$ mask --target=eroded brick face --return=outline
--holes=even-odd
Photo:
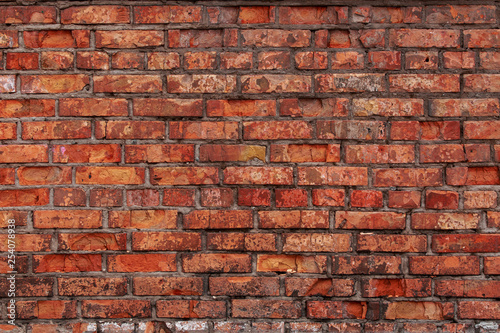
[[[500,9],[498,1],[318,1],[94,1],[0,1],[0,174],[0,331],[42,333],[202,333],[286,333],[381,332],[493,333],[500,318],[500,168]],[[17,327],[8,324],[8,219],[16,220]]]

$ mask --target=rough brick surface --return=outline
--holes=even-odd
[[[498,333],[500,317],[500,101],[500,2],[495,0],[453,1],[245,1],[145,1],[82,1],[0,0],[0,159],[0,332],[57,333],[246,333],[377,332]],[[9,275],[16,269],[16,328],[8,323]],[[9,219],[15,219],[16,262],[9,268]]]

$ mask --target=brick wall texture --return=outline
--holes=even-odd
[[[355,1],[301,2],[283,1],[261,2],[41,1],[0,2],[0,251],[0,332],[60,333],[109,332],[139,333],[230,332],[282,333],[317,332],[500,332],[500,208],[498,204],[500,147],[500,2]],[[16,220],[16,326],[8,324],[8,219]]]

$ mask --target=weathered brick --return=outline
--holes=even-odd
[[[341,98],[313,99],[307,99],[302,98],[298,99],[284,99],[280,100],[280,107],[279,112],[281,116],[302,117],[344,117],[348,115],[349,107],[347,99]]]
[[[474,229],[478,227],[480,216],[477,214],[453,213],[412,213],[412,229],[431,229],[446,230],[469,229]]]
[[[212,167],[157,167],[150,169],[150,180],[152,185],[190,185],[213,184],[219,183],[218,168]]]
[[[356,140],[377,140],[384,139],[386,136],[385,124],[381,121],[335,120],[317,121],[317,136],[321,139],[333,139]]]
[[[144,54],[135,52],[120,52],[113,53],[112,58],[112,68],[117,69],[144,69],[145,66],[144,61]]]
[[[33,70],[39,68],[39,53],[24,53],[10,52],[6,54],[6,69],[27,70]]]
[[[367,185],[368,181],[367,168],[363,167],[298,167],[298,185],[334,185],[338,186],[347,185]]]
[[[60,228],[64,229],[71,228],[81,229],[96,228],[100,228],[102,225],[102,212],[97,210],[38,210],[33,213],[33,224],[35,228]]]
[[[372,303],[353,301],[307,301],[307,317],[314,319],[378,319],[379,315],[379,305],[376,303]]]
[[[257,256],[257,272],[279,272],[302,273],[322,273],[326,272],[326,256],[283,255],[285,254],[277,255],[262,254]]]
[[[376,92],[385,90],[385,85],[383,82],[383,74],[318,74],[315,77],[316,92],[321,93],[350,92]]]
[[[56,272],[78,272],[101,271],[101,254],[49,254],[45,255],[33,255],[33,273]]]
[[[76,63],[76,67],[82,69],[108,70],[110,68],[109,63],[109,56],[106,52],[96,51],[81,51],[77,52]]]
[[[106,163],[121,162],[121,152],[120,145],[115,144],[83,145],[52,145],[53,162],[58,163]]]
[[[347,11],[347,7],[319,6],[295,6],[289,7],[281,6],[278,8],[279,12],[279,23],[282,24],[305,25],[314,25],[335,24],[348,23]]]
[[[500,247],[499,235],[491,234],[476,234],[470,235],[462,234],[450,234],[446,235],[433,235],[432,240],[432,251],[438,253],[460,253],[465,252],[469,253],[488,252],[498,252]]]
[[[81,305],[82,316],[85,318],[146,318],[151,317],[151,305],[149,300],[130,300],[126,299],[114,300],[109,300],[101,299],[99,300],[83,300]]]
[[[464,84],[464,92],[500,92],[500,75],[496,74],[469,74],[464,76],[465,81]]]
[[[443,302],[445,303],[425,301],[427,302],[401,301],[403,302],[393,302],[388,304],[385,313],[385,318],[391,320],[397,319],[438,320],[452,319],[454,315],[454,304],[450,302]]]
[[[72,233],[74,234],[61,233],[58,237],[58,249],[61,250],[86,251],[103,251],[107,250],[114,251],[126,250],[127,236],[123,233],[119,234],[113,233]]]
[[[392,212],[365,212],[343,211],[337,211],[335,214],[335,227],[339,229],[404,229],[405,225],[405,214]]]
[[[434,256],[411,256],[409,259],[409,269],[411,274],[422,275],[479,275],[479,257],[471,256],[448,256],[444,257]]]
[[[19,185],[50,185],[71,184],[71,167],[20,167],[17,171],[17,176],[19,180]]]
[[[360,234],[357,239],[357,251],[384,252],[427,252],[427,237],[424,235],[374,235]]]
[[[284,234],[283,243],[283,253],[296,252],[347,252],[351,251],[351,237],[347,234],[339,234],[303,233],[295,233],[291,234]]]
[[[167,75],[167,91],[170,93],[228,93],[236,91],[236,77],[233,75],[201,74],[196,74],[190,75],[184,74],[186,75]]]
[[[50,251],[50,244],[52,236],[48,234],[17,234],[14,240],[15,245],[15,251],[24,252],[45,252]],[[9,244],[8,239],[10,239],[8,234],[1,234],[0,237],[1,242],[0,249],[3,252],[7,252],[10,247],[7,245]]]
[[[143,24],[170,23],[188,23],[201,22],[202,6],[173,6],[135,6],[134,11],[135,23]]]
[[[270,47],[291,47],[295,48],[302,47],[306,47],[310,45],[311,33],[309,30],[290,30],[268,29],[254,29],[250,30],[242,30],[241,33],[243,46]]]
[[[363,297],[426,297],[431,296],[431,279],[426,278],[418,279],[373,279],[362,280],[362,291]]]
[[[293,210],[291,211],[259,211],[259,224],[261,228],[313,228],[328,228],[329,224],[328,217],[329,216],[328,211],[298,210]]]
[[[498,167],[448,167],[446,170],[446,183],[449,185],[461,186],[462,185],[496,185],[500,184],[500,176]]]
[[[498,307],[498,303],[494,301],[459,301],[458,304],[458,317],[462,319],[500,319],[500,311]]]
[[[110,211],[108,217],[108,223],[110,228],[140,229],[175,229],[177,222],[177,211],[173,210],[132,210],[128,211]]]
[[[95,38],[96,48],[136,48],[158,46],[164,45],[164,34],[162,31],[150,30],[121,30],[107,31],[99,30],[95,32]]]
[[[379,191],[367,190],[353,190],[351,192],[350,201],[351,207],[383,207],[383,193]]]
[[[144,168],[124,167],[116,167],[112,166],[104,167],[94,166],[96,167],[76,167],[76,183],[79,184],[144,184]]]
[[[16,302],[16,307],[17,317],[21,319],[67,319],[76,318],[77,314],[77,301],[61,300],[40,300],[38,301],[22,301]]]
[[[470,48],[495,48],[499,47],[500,43],[498,38],[500,34],[500,29],[481,29],[479,30],[464,30],[464,37],[465,47]]]
[[[440,6],[426,6],[426,23],[451,23],[455,24],[482,23],[492,23],[496,22],[495,13],[495,6],[471,5],[444,5]]]
[[[209,254],[182,254],[182,269],[184,272],[199,273],[238,273],[251,272],[251,257],[246,254],[234,254],[213,253]]]
[[[167,296],[180,295],[201,295],[203,291],[202,279],[194,277],[162,277],[149,276],[145,277],[133,277],[133,295],[163,295]]]
[[[224,52],[220,54],[220,65],[222,69],[248,69],[252,68],[253,64],[252,52]]]
[[[224,301],[184,300],[177,300],[165,301],[161,300],[156,303],[158,317],[179,318],[224,318],[226,311],[226,304]]]
[[[50,190],[47,188],[37,188],[35,189],[28,189],[6,190],[0,190],[0,207],[30,206],[44,206],[49,204],[49,194]]]
[[[296,144],[291,144],[289,145],[271,145],[271,156],[270,158],[271,162],[291,162],[295,163],[318,162],[340,162],[340,145],[333,144],[331,145],[318,145]]]
[[[110,6],[93,6],[71,7],[65,9],[61,11],[61,23],[66,24],[111,24],[130,23],[130,16],[129,9],[124,6]]]
[[[379,275],[394,274],[400,274],[402,262],[401,257],[391,256],[332,256],[333,263],[332,272],[334,274],[346,275],[357,274],[375,274]]]
[[[69,93],[81,91],[89,84],[89,77],[84,74],[61,74],[59,75],[25,75],[21,76],[21,92],[29,94],[48,94]],[[4,89],[8,89],[8,85],[3,84]]]
[[[266,158],[266,146],[246,145],[202,145],[200,148],[200,161],[209,162],[227,162],[234,161],[245,162],[255,160],[259,160],[264,162]]]
[[[180,57],[178,53],[172,52],[154,52],[148,53],[147,60],[147,68],[151,70],[165,70],[179,68],[180,66]]]
[[[261,189],[240,188],[238,191],[238,205],[243,206],[270,206],[271,194],[269,190],[265,189]]]
[[[176,270],[175,261],[175,255],[171,254],[122,254],[120,255],[109,255],[107,262],[107,270],[110,272],[163,272],[174,271]]]
[[[464,199],[464,209],[488,208],[495,208],[497,205],[497,193],[493,191],[464,191],[463,195]]]
[[[64,296],[124,296],[127,292],[127,282],[126,278],[117,277],[107,278],[85,277],[61,277],[57,279],[59,295]]]
[[[394,168],[392,169],[377,169],[373,170],[374,174],[373,182],[376,187],[384,187],[397,186],[410,187],[433,186],[440,186],[443,184],[442,177],[442,170],[438,168],[419,169],[413,168],[400,168],[398,169]]]
[[[328,54],[325,52],[312,52],[297,52],[295,56],[295,61],[297,69],[327,69],[328,65]]]
[[[259,93],[305,93],[311,91],[311,77],[303,75],[275,74],[264,74],[260,75],[244,75],[241,77],[242,87],[242,92],[254,94]]]
[[[432,100],[431,105],[430,112],[432,116],[441,117],[479,116],[496,116],[499,112],[499,103],[497,99],[481,99],[440,99]]]
[[[431,92],[435,93],[440,92],[460,92],[460,83],[459,76],[455,74],[395,74],[393,75],[389,75],[389,84],[391,92]]]
[[[415,155],[414,146],[410,145],[347,145],[345,152],[345,162],[352,164],[363,164],[368,163],[372,164],[403,163],[413,163],[415,160]]]
[[[158,93],[162,91],[162,81],[160,75],[102,75],[98,76],[94,76],[94,92],[97,93]]]
[[[14,6],[10,5],[0,9],[0,22],[3,24],[43,24],[56,23],[56,8],[48,6]]]
[[[252,212],[249,210],[197,210],[189,213],[184,216],[184,229],[222,229],[245,228],[253,228]]]

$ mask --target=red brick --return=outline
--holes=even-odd
[[[325,52],[312,52],[297,52],[295,56],[295,61],[297,69],[327,69],[328,65],[328,54]]]
[[[45,252],[50,251],[50,244],[52,236],[48,234],[17,234],[14,240],[15,246],[15,251],[22,252]],[[0,234],[0,251],[5,252],[9,250],[10,246],[7,244],[11,244],[8,240],[13,239],[8,237],[8,234]]]
[[[212,167],[158,167],[150,169],[150,182],[154,185],[186,185],[217,184],[219,181],[218,168]]]
[[[177,300],[165,301],[161,300],[156,303],[158,317],[179,318],[224,318],[226,311],[226,303],[222,301]]]
[[[228,161],[237,161],[244,162],[251,161],[257,159],[265,162],[266,148],[263,146],[241,145],[201,145],[200,148],[200,161],[211,162]]]
[[[98,277],[100,278],[90,277],[61,277],[57,279],[59,295],[64,296],[124,296],[127,292],[127,279],[119,277],[106,278]]]
[[[298,167],[298,185],[348,185],[352,186],[357,185],[367,185],[368,181],[367,168],[363,167]]]
[[[15,190],[0,190],[0,207],[30,206],[43,206],[48,205],[50,200],[49,195],[50,190],[47,188],[38,188],[34,189],[27,189],[23,190],[19,189]]]
[[[249,206],[253,207],[258,206],[270,206],[271,196],[270,191],[266,189],[261,189],[240,188],[238,191],[238,206]]]
[[[278,69],[281,70],[290,68],[290,53],[285,51],[270,51],[266,52],[259,52],[257,60],[258,65],[258,69],[263,70],[274,70]]]
[[[155,190],[151,189],[140,189],[138,190],[127,190],[126,194],[127,206],[143,206],[141,207],[150,206],[157,206],[160,204],[159,197],[159,192]]]
[[[16,261],[14,264],[14,268],[18,273],[23,274],[27,273],[28,271],[28,256],[22,255],[17,255],[16,257]],[[0,271],[2,274],[6,274],[12,271],[12,267],[10,267],[10,263],[8,261],[8,257],[9,256],[5,255],[1,257],[0,258]]]
[[[16,302],[16,306],[17,318],[22,319],[69,319],[77,317],[77,301],[57,300],[42,300],[38,301],[22,301]]]
[[[170,138],[175,139],[221,140],[231,140],[238,139],[239,135],[238,130],[238,122],[209,122],[187,121],[183,121],[181,122],[169,122],[170,132]]]
[[[35,117],[49,117],[55,115],[55,100],[47,99],[25,99],[21,100],[0,100],[0,118],[12,118]]]
[[[134,11],[135,23],[143,24],[168,23],[192,23],[201,21],[202,10],[202,6],[135,6]]]
[[[190,145],[174,145],[167,144],[163,145],[126,145],[125,147],[126,163],[160,163],[165,162],[169,163],[176,162],[190,162],[194,161],[194,146]]]
[[[145,65],[144,64],[144,53],[128,52],[117,52],[112,55],[112,68],[117,69],[144,69]]]
[[[445,68],[460,69],[470,69],[475,67],[475,56],[473,52],[446,52],[443,54],[444,66]]]
[[[412,51],[410,52],[406,52],[405,57],[406,62],[404,67],[407,69],[417,69],[438,70],[438,51]]]
[[[150,98],[146,99],[134,99],[134,115],[143,116],[165,117],[168,116],[173,117],[177,116],[188,117],[198,117],[202,116],[202,101],[197,99],[154,99]]]
[[[290,211],[258,211],[259,219],[259,224],[260,228],[294,228],[292,229],[301,228],[299,229],[308,228],[328,228],[329,226],[328,211],[298,210],[294,210]]]
[[[123,198],[123,191],[120,189],[92,189],[90,192],[90,207],[117,207],[122,206]]]
[[[345,159],[346,163],[357,164],[364,164],[368,163],[373,164],[402,163],[413,163],[415,160],[415,155],[414,146],[410,145],[347,145],[345,152]]]
[[[354,51],[347,51],[343,52],[336,52],[331,55],[331,69],[362,69],[364,66],[364,56],[362,53]]]
[[[256,121],[252,122],[243,122],[243,136],[245,140],[269,140],[298,139],[303,139],[312,138],[313,129],[311,124],[303,121]]]
[[[245,254],[233,254],[212,253],[208,254],[182,254],[182,268],[183,272],[200,273],[235,273],[239,272],[242,273],[251,271],[251,259],[249,255]]]
[[[457,192],[449,191],[426,191],[426,208],[431,209],[458,209],[459,196]]]
[[[301,273],[322,273],[326,272],[326,256],[315,256],[293,255],[273,255],[263,254],[257,256],[257,272],[278,272]]]
[[[351,236],[347,234],[333,234],[311,233],[295,233],[291,234],[283,234],[283,253],[296,252],[351,252]]]
[[[50,185],[71,184],[71,174],[72,172],[71,167],[19,167],[17,171],[17,175],[19,180],[19,185]]]
[[[56,163],[106,163],[121,162],[121,152],[120,145],[116,144],[83,145],[53,145],[52,149],[53,157],[53,161]]]
[[[351,193],[350,204],[351,202],[351,207],[383,207],[383,196],[382,192],[378,191],[366,190],[353,190]]]
[[[107,300],[101,299],[99,300],[83,300],[81,305],[82,317],[87,318],[147,318],[151,317],[151,305],[149,300],[130,300],[126,299],[114,300]]]
[[[220,65],[222,69],[251,69],[253,65],[253,60],[251,52],[224,52],[220,54]]]
[[[275,277],[238,277],[209,277],[209,287],[211,295],[240,296],[279,296],[279,280]]]
[[[349,106],[347,99],[341,98],[313,99],[304,99],[284,99],[280,100],[280,108],[279,112],[281,116],[302,117],[344,117],[348,115]]]
[[[397,70],[401,69],[401,52],[397,51],[369,51],[368,54],[368,61],[371,67],[375,69],[386,70]]]
[[[274,19],[275,6],[241,6],[239,12],[238,23],[243,24],[252,24],[269,23],[273,23],[275,18]]]
[[[303,75],[275,74],[263,74],[261,75],[245,75],[241,76],[242,88],[241,87],[243,93],[255,94],[260,93],[306,93],[311,91],[311,77]]]
[[[438,168],[419,169],[413,168],[394,168],[392,169],[377,169],[373,170],[374,174],[373,180],[375,187],[390,187],[394,186],[411,187],[434,186],[440,186],[443,184],[442,177],[442,170]]]
[[[289,145],[271,145],[271,162],[292,162],[296,163],[317,162],[340,162],[340,145],[313,145],[291,144]]]
[[[176,271],[175,258],[175,254],[124,254],[120,255],[108,255],[107,268],[108,272],[161,272]]]
[[[490,146],[486,144],[466,144],[464,145],[466,156],[466,160],[469,162],[487,162],[491,160],[490,153]]]
[[[500,259],[497,257],[485,257],[484,260],[484,273],[487,274],[496,275],[500,274]]]
[[[321,139],[333,139],[356,140],[376,140],[385,139],[386,135],[385,125],[382,121],[336,120],[331,121],[327,120],[328,121],[317,121],[317,136]]]
[[[132,210],[128,211],[110,211],[108,217],[108,223],[110,228],[139,229],[175,229],[177,224],[177,211],[173,210]]]
[[[376,303],[372,303],[353,301],[307,301],[307,317],[313,319],[363,319],[376,320],[379,316],[379,305]]]
[[[438,253],[461,253],[465,252],[469,253],[488,252],[498,252],[500,249],[500,235],[496,234],[449,234],[447,235],[433,235],[432,242],[432,251]]]
[[[329,323],[328,326],[328,332],[339,333],[358,333],[362,332],[361,324],[359,323],[348,323],[342,322],[344,323]],[[366,329],[366,332],[370,332],[369,331],[370,322],[365,325]]]
[[[500,34],[500,29],[481,29],[479,30],[464,30],[464,37],[465,47],[470,48],[499,48],[500,42],[498,38]]]
[[[203,291],[203,282],[201,278],[197,277],[162,277],[149,276],[145,277],[133,277],[133,295],[163,295],[167,296],[180,295],[201,295]]]
[[[98,166],[94,167],[76,167],[76,183],[79,184],[144,184],[144,168],[122,167],[113,167],[115,166],[101,167]]]
[[[316,93],[328,93],[351,92],[376,92],[385,90],[385,85],[383,82],[383,74],[316,74],[315,79]]]
[[[450,144],[446,145],[420,145],[420,161],[423,163],[432,163],[455,162],[461,162],[465,160],[465,154],[464,147],[459,144]]]
[[[64,229],[73,228],[77,229],[100,228],[102,225],[102,212],[97,210],[40,210],[33,213],[33,226],[36,228],[60,228]]]
[[[154,52],[148,53],[147,60],[147,68],[151,70],[162,70],[175,69],[180,67],[180,57],[178,53],[172,52]]]
[[[167,75],[167,91],[170,93],[228,93],[236,91],[236,77],[233,75],[200,74],[199,74],[195,74],[191,75]]]
[[[354,280],[348,279],[311,278],[301,278],[287,277],[285,280],[285,292],[287,296],[324,296],[328,297],[337,296],[345,297],[354,295]]]
[[[311,33],[309,30],[290,30],[268,29],[254,29],[250,30],[241,30],[242,42],[242,46],[271,47],[291,47],[295,48],[302,47],[306,47],[310,45]]]
[[[130,16],[129,9],[124,6],[110,6],[102,5],[100,6],[93,6],[71,7],[65,9],[61,11],[61,23],[66,24],[111,24],[130,23]]]
[[[74,56],[72,52],[58,51],[51,51],[49,52],[42,52],[40,60],[42,69],[57,70],[73,68]]]
[[[233,190],[228,188],[202,188],[201,191],[201,205],[205,207],[228,207],[232,206],[233,202]]]
[[[464,191],[464,209],[487,208],[495,208],[497,205],[497,193],[493,191]]]
[[[412,213],[412,229],[430,229],[447,230],[470,229],[474,229],[478,227],[480,215],[476,214],[450,213]]]
[[[313,205],[318,206],[338,206],[343,207],[345,204],[345,190],[341,189],[312,189],[312,201]]]
[[[337,211],[335,215],[335,227],[339,229],[404,229],[405,225],[405,214],[392,212],[365,212],[343,211]]]
[[[333,263],[332,270],[332,274],[348,275],[355,274],[380,274],[384,275],[389,274],[400,274],[402,262],[401,257],[389,256],[332,256]]]
[[[293,172],[292,168],[286,167],[228,167],[224,169],[224,184],[255,184],[259,184],[266,185],[264,184],[275,185],[291,185],[293,180]]]
[[[446,180],[447,184],[452,185],[458,186],[463,185],[496,185],[500,184],[500,177],[498,167],[450,167],[446,169]]]
[[[427,252],[427,236],[423,235],[377,235],[359,234],[357,241],[357,251],[384,252]]]
[[[299,318],[301,315],[301,302],[284,300],[272,300],[250,299],[235,299],[231,301],[232,311],[232,317],[239,318]]]
[[[460,92],[460,87],[459,76],[454,74],[396,74],[392,75],[389,75],[390,92],[412,92],[419,93],[432,92],[434,93],[439,92]]]
[[[184,229],[204,229],[249,228],[253,227],[252,212],[249,210],[197,210],[189,213],[184,216]]]
[[[312,25],[335,24],[348,23],[347,11],[347,7],[319,6],[295,6],[289,7],[279,6],[279,23],[282,24],[305,25]]]
[[[390,32],[390,45],[398,47],[407,47],[430,48],[432,47],[445,48],[459,47],[459,31],[454,30],[434,29],[392,29]]]
[[[426,278],[420,279],[373,279],[362,280],[362,284],[361,288],[363,297],[406,297],[410,298],[413,297],[430,297],[432,292],[431,283],[431,279]]]
[[[238,21],[239,7],[229,7],[223,6],[225,7],[207,7],[208,14],[210,23],[229,23],[236,24]]]
[[[17,124],[15,123],[0,123],[0,139],[3,140],[13,140],[17,138]]]
[[[462,319],[500,319],[500,310],[498,307],[498,301],[459,301],[458,304],[458,317]]]
[[[215,69],[216,65],[216,52],[186,52],[184,55],[184,68],[188,70],[197,69]]]
[[[467,24],[492,23],[496,23],[495,10],[495,6],[471,5],[444,5],[442,6],[426,6],[426,23],[453,24]]]
[[[496,74],[470,74],[468,75],[464,75],[465,82],[464,83],[464,92],[500,92],[500,76]]]
[[[23,122],[22,137],[25,140],[46,140],[69,139],[77,139],[90,138],[91,134],[91,125],[90,121],[76,120],[71,121],[67,120],[60,121],[43,121]]]
[[[223,29],[215,29],[213,30],[168,30],[168,46],[171,48],[218,48],[223,46]]]
[[[385,313],[385,318],[391,320],[397,319],[424,320],[438,320],[453,319],[454,315],[454,304],[450,302],[432,302],[428,301],[424,302],[404,301],[400,302],[393,302],[388,304]]]
[[[118,234],[112,233],[77,233],[73,234],[61,233],[58,238],[58,249],[61,250],[84,251],[103,251],[107,250],[114,251],[126,250],[127,237],[125,233]]]
[[[416,208],[420,207],[421,195],[420,191],[389,191],[389,199],[388,206],[392,208],[404,208],[409,209]]]
[[[45,277],[18,277],[16,280],[16,296],[23,297],[53,297],[53,279]],[[0,284],[2,287],[1,296],[7,298],[8,296],[11,282],[5,277],[0,280]]]
[[[59,116],[87,116],[91,117],[98,116],[128,116],[127,103],[126,99],[88,98],[68,98],[59,100]]]
[[[163,205],[168,206],[195,206],[195,189],[165,189],[163,196]]]
[[[63,74],[59,75],[25,75],[21,76],[21,93],[34,94],[44,93],[48,94],[67,93],[82,91],[89,83],[89,76],[82,74]],[[8,88],[5,84],[3,86]]]
[[[94,76],[94,93],[158,93],[162,91],[162,81],[160,75],[102,75],[100,76]]]
[[[48,145],[0,145],[0,163],[19,163],[42,162],[48,162]]]
[[[25,226],[27,225],[28,217],[28,211],[6,210],[0,212],[0,218],[1,216],[0,224],[0,228],[7,228],[9,224],[8,221],[12,219],[15,220],[15,226]]]
[[[469,256],[448,256],[444,257],[434,256],[413,256],[409,258],[409,266],[410,274],[425,275],[478,275],[480,270],[479,263],[479,257]]]
[[[77,52],[76,65],[77,68],[84,69],[109,70],[109,57],[107,53],[99,51],[80,51],[82,52]]]
[[[18,53],[10,52],[6,54],[6,69],[27,70],[39,69],[39,53]]]
[[[164,45],[164,35],[163,31],[149,30],[119,30],[107,31],[99,30],[95,32],[95,38],[96,48],[135,48],[159,46]]]
[[[86,30],[37,30],[35,31],[24,31],[23,35],[25,46],[28,48],[88,48],[90,45],[90,31]],[[14,42],[17,43],[17,36]]]
[[[109,139],[161,139],[165,138],[165,130],[166,126],[163,121],[123,121],[118,120],[114,121],[96,121],[95,136],[100,139],[104,138]]]
[[[0,22],[3,24],[43,24],[56,23],[56,8],[47,6],[14,6],[10,5],[0,9]]]
[[[480,55],[480,67],[484,69],[491,69],[495,70],[500,68],[500,52],[481,52]]]
[[[49,254],[45,255],[33,255],[33,273],[56,272],[82,272],[93,271],[97,272],[101,271],[101,254]]]

